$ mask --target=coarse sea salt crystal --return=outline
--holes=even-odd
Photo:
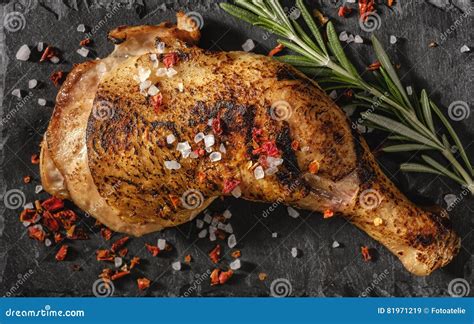
[[[204,221],[205,222],[209,224],[211,223],[212,219],[211,215],[206,213],[203,219]]]
[[[359,44],[363,43],[363,39],[360,35],[356,35],[354,38],[354,42],[358,44]]]
[[[16,59],[22,61],[26,61],[29,59],[31,52],[31,51],[28,46],[29,45],[23,44],[18,50],[16,54]]]
[[[38,52],[42,52],[44,47],[44,43],[43,42],[39,42],[37,45],[37,50]]]
[[[170,161],[166,161],[164,162],[165,168],[172,170],[177,170],[181,168],[181,166],[176,160],[172,160]]]
[[[211,225],[209,227],[209,232],[210,234],[214,234],[216,232],[217,228],[215,226]]]
[[[298,257],[299,253],[299,250],[295,247],[294,246],[291,250],[291,254],[293,258],[294,258]]]
[[[179,261],[175,261],[177,262],[172,263],[172,266],[173,270],[178,271],[182,270],[181,269],[181,262]]]
[[[89,53],[89,50],[83,47],[82,47],[76,51],[77,53],[83,57],[87,57]]]
[[[79,24],[77,27],[77,31],[80,32],[85,32],[85,25],[83,24]]]
[[[232,234],[228,237],[228,241],[227,241],[229,248],[234,248],[237,244],[237,242],[235,234]]]
[[[34,209],[34,206],[32,202],[30,202],[26,204],[22,207],[25,209]]]
[[[278,172],[278,168],[276,167],[271,167],[265,170],[265,175],[270,176],[277,173]]]
[[[248,52],[255,48],[255,44],[253,40],[251,39],[247,39],[242,45],[242,49],[247,52]]]
[[[346,31],[344,31],[340,33],[339,35],[339,39],[342,43],[343,42],[347,41],[349,37]]]
[[[139,67],[138,70],[138,77],[140,81],[141,82],[142,82],[146,81],[149,77],[151,73],[151,71],[150,69],[146,69],[142,67]]]
[[[255,179],[260,180],[258,179],[263,179],[265,175],[265,173],[262,166],[259,166],[254,169],[254,175]]]
[[[194,142],[197,143],[198,143],[205,138],[205,137],[204,133],[200,132],[196,134],[194,138]]]
[[[36,87],[38,83],[36,79],[32,79],[28,81],[28,88],[31,89],[35,88]]]
[[[231,193],[233,197],[237,198],[241,197],[241,193],[242,194],[240,186],[238,186],[232,190]]]
[[[406,89],[408,95],[412,95],[413,94],[413,90],[411,86],[407,86]]]
[[[337,92],[338,91],[334,90],[332,91],[331,91],[329,95],[331,97],[329,98],[336,99],[337,97]]]
[[[148,95],[152,96],[156,95],[159,91],[159,90],[155,85],[151,85],[148,89]]]
[[[353,35],[351,33],[346,41],[346,43],[349,43],[347,44],[354,42],[355,39]]]
[[[390,38],[390,44],[395,44],[397,41],[397,37],[393,35],[391,35]]]
[[[223,230],[227,233],[232,234],[233,232],[233,228],[231,224],[229,223],[230,224],[226,224]]]
[[[216,240],[216,236],[215,232],[213,232],[209,234],[209,239],[210,241],[214,241]]]
[[[37,101],[40,106],[45,106],[47,102],[44,98],[39,98],[38,101]]]
[[[170,78],[174,76],[178,73],[174,68],[168,68],[166,72],[167,77]]]
[[[278,237],[278,233],[277,232],[273,232],[272,234],[272,238],[277,238]]]
[[[298,211],[291,207],[287,207],[287,211],[290,217],[291,216],[293,218],[298,218],[300,214],[299,213]]]
[[[156,76],[161,77],[165,76],[167,73],[167,69],[165,68],[158,68],[156,72]]]
[[[225,230],[225,226],[227,225],[221,222],[220,221],[217,225],[217,228],[221,230]]]
[[[164,42],[159,42],[157,45],[157,51],[160,55],[161,54],[164,52],[166,46]]]
[[[448,207],[449,207],[455,203],[457,199],[458,199],[456,195],[452,194],[448,194],[444,196],[444,201],[446,202],[447,206]]]
[[[60,59],[58,58],[60,57],[54,56],[50,58],[50,62],[54,64],[55,64],[59,63]]]
[[[189,153],[189,157],[195,159],[197,159],[199,156],[199,154],[194,151],[192,151]]]
[[[223,155],[219,152],[212,152],[209,156],[211,162],[216,162],[221,160],[222,156]]]
[[[201,230],[198,234],[198,237],[201,238],[205,238],[207,235],[207,231],[208,233],[207,229],[205,229]]]
[[[226,153],[226,149],[223,143],[221,143],[219,147],[219,151],[225,154]]]
[[[283,159],[279,158],[271,157],[267,157],[267,162],[270,167],[276,167],[282,164],[283,163]]]
[[[203,220],[199,219],[197,219],[196,222],[196,226],[198,229],[202,229],[204,225],[204,224]]]
[[[466,45],[463,45],[460,50],[461,53],[466,53],[470,52],[470,48]]]
[[[341,245],[340,244],[338,241],[334,241],[332,244],[332,248],[337,248]]]
[[[231,214],[230,210],[226,209],[223,213],[223,217],[226,219],[230,219],[232,216],[232,212]]]
[[[241,263],[240,259],[236,259],[229,264],[229,265],[232,270],[237,270],[241,268]]]
[[[166,247],[166,240],[164,239],[158,239],[157,244],[157,245],[160,250],[164,250]]]
[[[205,148],[205,150],[207,153],[211,153],[213,150],[213,148],[212,147],[209,147]]]
[[[205,135],[204,139],[204,143],[206,148],[213,146],[215,143],[215,139],[214,135],[210,134],[209,135]]]
[[[21,98],[21,90],[19,89],[16,89],[12,90],[11,94],[16,97],[19,98]]]
[[[146,90],[151,86],[151,82],[150,80],[146,80],[142,82],[141,81],[139,85],[140,87],[140,92],[142,93]]]
[[[215,226],[214,227],[219,223],[219,221],[217,217],[213,217],[212,221],[211,222],[211,226]]]
[[[178,88],[179,92],[183,92],[184,90],[184,85],[181,81],[179,84],[178,82]]]
[[[176,137],[172,134],[170,134],[166,136],[166,140],[167,144],[172,144],[176,139]]]
[[[50,245],[51,247],[52,241],[50,239],[46,238],[45,241],[45,246],[49,247]]]
[[[116,268],[120,268],[118,267],[122,266],[123,262],[123,259],[120,257],[115,257],[114,260],[114,264]]]
[[[182,153],[184,152],[192,150],[191,149],[191,147],[189,143],[187,142],[189,141],[185,141],[183,142],[179,142],[177,145],[176,149]]]
[[[35,194],[39,194],[42,190],[43,192],[43,186],[41,185],[37,185],[35,188]]]

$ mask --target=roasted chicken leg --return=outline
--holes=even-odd
[[[108,58],[78,64],[69,74],[58,94],[55,109],[42,145],[41,174],[44,187],[52,195],[68,199],[113,230],[138,236],[190,221],[220,195],[232,195],[248,200],[268,202],[278,201],[298,208],[341,215],[385,246],[398,257],[408,270],[417,275],[426,275],[448,263],[457,253],[460,243],[446,216],[420,209],[409,201],[380,170],[363,139],[352,127],[345,115],[315,82],[293,68],[267,57],[243,52],[208,52],[195,46],[200,36],[199,31],[183,14],[178,14],[178,25],[166,23],[155,26],[120,27],[108,34],[117,47]]]

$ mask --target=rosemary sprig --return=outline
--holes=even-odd
[[[345,88],[354,90],[357,107],[369,107],[368,111],[362,113],[367,125],[392,133],[388,138],[399,143],[383,148],[385,152],[428,151],[439,152],[446,160],[443,164],[424,154],[420,156],[423,163],[402,163],[400,169],[407,172],[419,172],[436,174],[448,177],[465,187],[474,195],[473,168],[462,144],[453,128],[441,111],[428,97],[426,90],[422,90],[420,96],[413,94],[409,95],[403,86],[388,56],[377,38],[373,34],[371,39],[377,59],[381,64],[379,71],[374,73],[377,83],[364,80],[344,52],[331,20],[327,23],[326,32],[328,42],[324,41],[320,30],[305,6],[302,0],[296,0],[296,6],[300,11],[309,35],[298,21],[287,16],[278,0],[234,0],[235,5],[221,2],[221,7],[233,16],[265,29],[283,38],[276,41],[297,54],[280,56],[274,58],[292,65],[306,73],[313,74],[319,77],[318,82],[327,90]],[[440,131],[447,131],[447,134],[438,135],[432,115],[437,116],[443,127]],[[459,151],[460,161],[451,153],[451,140]]]

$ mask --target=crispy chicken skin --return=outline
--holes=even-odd
[[[114,52],[106,58],[79,64],[70,72],[57,97],[56,107],[42,145],[41,174],[45,189],[53,195],[68,199],[113,230],[138,236],[190,221],[220,195],[240,195],[243,199],[267,202],[279,201],[295,207],[322,212],[328,210],[342,216],[384,245],[397,256],[408,270],[417,275],[426,275],[450,262],[459,249],[460,242],[444,213],[434,213],[420,209],[409,201],[380,170],[363,139],[351,126],[345,115],[317,84],[293,68],[267,57],[243,52],[208,52],[195,46],[199,38],[199,30],[180,12],[177,26],[167,23],[156,26],[118,27],[108,35],[117,44]],[[168,53],[173,53],[175,76],[163,75]],[[144,77],[159,89],[159,95],[149,95],[138,78]],[[203,140],[195,142],[197,133],[213,136],[215,143],[207,152]],[[156,48],[159,41],[165,44],[164,54]],[[174,143],[166,138],[171,134],[175,137]],[[266,173],[262,179],[257,179],[262,170]],[[173,161],[174,170],[169,168],[169,161]]]

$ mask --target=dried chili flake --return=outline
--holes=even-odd
[[[308,171],[312,174],[314,174],[318,173],[319,169],[319,162],[317,160],[313,160],[309,165],[308,167]]]
[[[388,0],[387,3],[388,6],[391,7],[393,6],[394,2],[394,0]]]
[[[216,237],[220,240],[225,240],[226,236],[226,234],[223,230],[217,229],[215,232]]]
[[[206,178],[206,174],[203,172],[199,172],[197,176],[199,182],[203,182]]]
[[[221,247],[218,243],[214,249],[209,252],[209,256],[212,262],[216,264],[217,263],[219,262],[221,251]]]
[[[39,164],[40,160],[39,155],[37,154],[32,154],[31,157],[31,163],[34,164]]]
[[[293,140],[291,144],[291,148],[295,151],[297,151],[299,149],[300,145],[298,141],[297,140]]]
[[[222,271],[219,275],[219,284],[224,284],[231,278],[233,274],[233,270],[229,269],[228,271]]]
[[[236,250],[232,252],[231,255],[234,259],[240,258],[241,256],[241,252],[240,250]]]
[[[81,40],[79,44],[81,46],[86,46],[90,44],[91,43],[91,39],[90,38],[86,38],[82,40]]]
[[[55,259],[58,261],[63,261],[65,258],[67,254],[68,250],[68,245],[64,244],[65,245],[62,245],[55,256]]]
[[[140,258],[136,256],[134,257],[133,257],[130,263],[130,269],[132,269],[136,266],[140,264]]]
[[[268,56],[271,57],[272,57],[282,51],[285,47],[284,45],[280,44],[279,44],[269,52]]]
[[[104,240],[108,241],[110,240],[112,235],[112,231],[108,228],[106,227],[102,227],[100,233],[101,231],[101,235],[104,239]]]
[[[74,236],[75,228],[76,230],[76,225],[72,225],[71,227],[67,229],[66,233],[66,237],[68,238],[72,238]]]
[[[253,141],[258,142],[260,141],[263,136],[263,129],[254,127],[252,130],[252,137]]]
[[[58,243],[64,240],[64,236],[60,233],[58,232],[54,234],[54,239],[55,243]]]
[[[35,209],[29,209],[27,208],[23,210],[20,215],[20,221],[23,222],[34,223],[38,221],[39,219],[39,215],[36,211]]]
[[[352,89],[349,89],[344,92],[344,96],[345,96],[350,99],[353,97],[354,93]]]
[[[215,117],[217,118],[213,118],[212,123],[212,127],[214,134],[219,135],[220,135],[224,132],[223,131],[221,123],[221,120],[219,116]]]
[[[59,219],[65,229],[67,230],[71,228],[77,220],[77,216],[75,212],[71,210],[65,210],[55,213],[54,216],[55,218]]]
[[[252,151],[252,154],[257,155],[264,155],[272,157],[277,157],[281,154],[280,153],[278,149],[274,140],[271,140],[263,142],[260,147],[257,148]]]
[[[160,249],[157,246],[146,243],[145,244],[145,245],[147,249],[152,255],[152,256],[156,256],[160,253]]]
[[[130,274],[130,271],[119,271],[121,272],[117,272],[111,276],[111,280],[116,280],[121,278],[125,276]]]
[[[42,220],[42,224],[51,231],[53,232],[57,232],[60,228],[60,224],[56,218],[48,211],[44,211],[43,214]]]
[[[158,114],[161,110],[161,109],[163,102],[163,96],[161,92],[159,92],[159,93],[155,95],[150,97],[150,101],[155,113]]]
[[[47,47],[43,53],[39,61],[39,62],[43,62],[44,61],[49,60],[55,56],[59,55],[58,54],[57,50],[52,46],[47,46]]]
[[[71,265],[72,272],[73,271],[81,271],[82,269],[82,267],[78,264],[75,264]]]
[[[113,272],[112,269],[108,268],[104,268],[101,273],[98,277],[103,279],[106,280],[110,280],[111,277]]]
[[[381,67],[381,63],[379,61],[375,61],[375,62],[369,65],[366,69],[369,71],[373,71],[377,70]]]
[[[175,195],[170,194],[168,195],[171,202],[174,208],[177,208],[180,204],[180,199],[179,197]]]
[[[83,228],[77,228],[75,225],[69,229],[67,233],[67,237],[72,240],[87,240],[89,239],[89,235],[87,234]]]
[[[342,7],[339,7],[338,12],[338,16],[341,17],[347,17],[352,11],[352,9],[348,7],[344,6],[340,6]]]
[[[129,239],[128,235],[119,239],[112,244],[111,251],[114,252],[115,252],[121,248]]]
[[[266,280],[267,276],[267,274],[262,272],[261,271],[258,275],[260,281],[262,281]]]
[[[240,180],[234,179],[225,179],[224,182],[224,184],[222,192],[223,194],[227,194],[231,192],[240,184]]]
[[[26,185],[27,184],[31,182],[31,176],[28,175],[23,177],[23,181]]]
[[[217,268],[212,271],[210,276],[211,286],[218,285],[219,283],[219,277],[221,270]]]
[[[96,260],[99,261],[113,261],[114,259],[114,257],[110,250],[101,249],[96,251]]]
[[[172,251],[173,249],[172,245],[171,245],[167,243],[166,243],[165,247],[165,251],[168,252]]]
[[[334,216],[334,211],[330,209],[326,209],[323,214],[323,218],[330,218]]]
[[[370,253],[370,249],[366,246],[362,246],[361,249],[361,253],[363,257],[364,261],[368,262],[369,261],[373,258],[372,257]]]
[[[41,226],[36,225],[28,228],[28,233],[29,237],[38,241],[44,241],[46,237],[46,233],[44,231]]]
[[[148,288],[149,288],[150,284],[151,283],[149,279],[145,278],[138,278],[137,281],[138,287],[140,290],[144,290]]]
[[[359,14],[361,19],[365,21],[368,19],[369,15],[369,13],[374,11],[375,9],[375,7],[374,0],[359,0]]]
[[[178,61],[178,57],[177,53],[173,52],[163,55],[163,63],[167,69],[168,68],[173,67]]]
[[[46,209],[45,210],[53,212],[58,210],[64,208],[64,204],[63,200],[60,199],[53,196],[49,198],[41,203],[42,208]]]
[[[192,259],[192,256],[188,254],[188,256],[187,254],[184,258],[184,262],[188,264],[191,263]]]
[[[118,254],[122,257],[125,257],[128,253],[128,248],[124,248],[120,250]]]
[[[62,71],[55,71],[50,75],[50,79],[55,86],[57,87],[62,81],[64,77],[64,72]]]

